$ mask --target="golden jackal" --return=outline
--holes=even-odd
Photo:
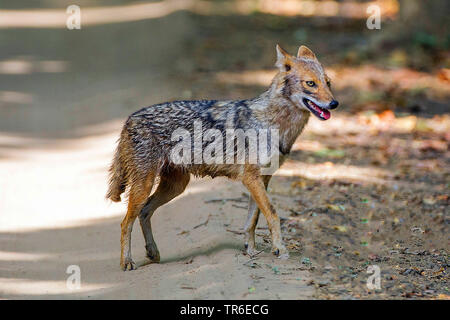
[[[131,257],[131,235],[133,223],[138,215],[145,239],[147,255],[152,262],[159,262],[160,255],[152,235],[151,218],[156,209],[182,193],[190,180],[190,174],[197,176],[223,176],[236,180],[241,180],[250,192],[247,221],[245,225],[247,253],[252,256],[255,252],[255,231],[260,209],[266,218],[272,239],[272,251],[281,258],[288,258],[288,253],[281,238],[280,221],[265,191],[272,174],[264,175],[262,171],[267,162],[261,161],[258,157],[261,146],[257,147],[252,142],[250,131],[259,132],[277,130],[264,143],[268,144],[272,156],[281,164],[290,151],[293,144],[302,131],[308,120],[311,113],[323,121],[330,118],[330,110],[337,107],[338,103],[334,98],[330,88],[330,80],[313,52],[305,46],[301,46],[296,57],[289,54],[277,45],[277,57],[276,66],[278,70],[268,90],[254,99],[231,101],[204,100],[198,101],[179,101],[163,103],[144,108],[130,115],[124,125],[110,171],[110,182],[107,198],[117,202],[121,200],[121,194],[128,188],[128,208],[127,213],[121,224],[121,254],[120,265],[123,270],[131,270],[137,268]],[[196,129],[204,136],[214,136],[214,141],[219,142],[231,130],[244,132],[244,153],[239,153],[235,144],[240,139],[239,135],[235,134],[224,144],[228,158],[224,162],[222,146],[213,148],[213,161],[207,161],[201,157],[207,149],[207,138],[194,140],[193,148],[189,145],[178,154],[180,131],[186,133],[195,133]],[[154,182],[159,176],[159,183],[154,193],[150,196]],[[257,157],[252,157],[252,152],[258,153]],[[194,147],[200,147],[200,152],[196,151]],[[277,142],[274,148],[272,142]]]

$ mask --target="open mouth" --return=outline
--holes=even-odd
[[[310,100],[306,98],[303,98],[303,102],[306,107],[317,117],[321,120],[327,120],[331,117],[331,113],[326,109],[320,107]]]

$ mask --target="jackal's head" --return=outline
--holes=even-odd
[[[292,56],[284,50],[277,44],[277,60],[276,65],[280,71],[277,76],[280,80],[278,86],[281,94],[286,98],[290,100],[297,106],[308,110],[321,120],[328,120],[331,115],[329,110],[337,107],[339,103],[335,100],[331,91],[331,82],[315,55],[310,49],[305,46],[300,46],[296,57]]]

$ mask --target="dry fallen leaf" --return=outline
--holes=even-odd
[[[436,201],[433,197],[427,197],[423,199],[423,203],[429,205],[433,205],[437,202]]]
[[[337,230],[341,232],[347,232],[347,227],[345,226],[335,226],[333,227],[336,231]]]
[[[332,204],[328,204],[327,207],[328,208],[335,211],[341,211],[341,207],[337,205]]]

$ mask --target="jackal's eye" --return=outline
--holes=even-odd
[[[326,82],[326,83],[329,88],[331,88],[331,83],[328,79]]]
[[[306,81],[306,84],[310,87],[315,87],[316,85],[314,81]]]

